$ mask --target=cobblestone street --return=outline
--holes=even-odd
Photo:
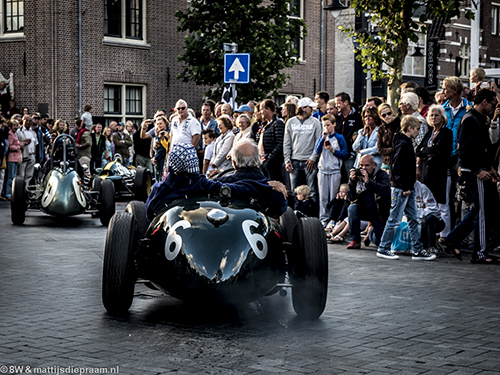
[[[315,322],[305,322],[296,318],[290,296],[272,295],[247,306],[231,309],[208,305],[188,304],[136,284],[134,301],[128,318],[120,319],[109,316],[101,304],[101,280],[103,251],[106,228],[88,215],[59,220],[37,212],[28,212],[25,225],[16,227],[11,224],[9,202],[0,202],[0,302],[0,373],[33,373],[34,368],[55,370],[100,368],[124,374],[272,374],[498,374],[500,370],[500,266],[471,265],[467,255],[462,263],[451,257],[443,257],[434,262],[416,262],[406,255],[396,262],[375,257],[374,247],[362,250],[346,250],[344,245],[329,245],[330,276],[328,301],[325,313]],[[123,211],[126,203],[117,204],[117,211]]]

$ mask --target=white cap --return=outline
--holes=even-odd
[[[312,100],[308,97],[304,97],[299,100],[298,105],[297,107],[300,108],[307,107],[316,108],[317,104]]]

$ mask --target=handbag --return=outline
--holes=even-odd
[[[396,254],[400,253],[401,254],[410,253],[412,248],[410,234],[409,227],[407,222],[401,222],[399,226],[396,229],[392,243],[391,250],[393,252]]]
[[[7,167],[7,160],[6,156],[3,156],[1,166],[0,164],[0,169],[6,169]]]

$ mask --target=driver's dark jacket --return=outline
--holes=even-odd
[[[382,221],[386,221],[389,215],[391,200],[390,202],[391,194],[389,175],[384,171],[380,169],[372,176],[370,176],[369,181],[366,185],[366,190],[358,194],[356,191],[356,181],[349,179],[348,199],[353,203],[356,203],[364,209],[372,212],[373,213],[378,212]]]
[[[247,200],[254,197],[262,207],[267,209],[264,213],[274,216],[279,216],[284,212],[283,207],[286,209],[285,199],[282,194],[275,191],[268,184],[265,178],[258,180],[243,180],[232,183],[225,183],[218,181],[208,180],[205,175],[199,174],[188,174],[184,173],[180,174],[169,173],[163,181],[154,185],[148,198],[146,203],[146,207],[148,220],[152,221],[156,213],[165,205],[178,199],[186,197],[190,198],[199,196],[218,195],[221,187],[225,185],[231,189],[231,197],[236,199]]]

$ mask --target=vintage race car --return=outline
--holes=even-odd
[[[107,226],[115,211],[114,187],[111,181],[101,184],[97,190],[91,188],[81,180],[78,170],[83,171],[75,156],[75,141],[70,135],[62,134],[56,138],[46,173],[41,171],[40,164],[35,167],[35,184],[26,186],[23,177],[19,176],[15,177],[13,184],[11,206],[11,218],[14,225],[23,225],[27,210],[40,210],[48,214],[56,216],[71,216],[86,213],[99,216],[102,224]]]
[[[112,181],[115,187],[116,196],[129,196],[141,201],[145,202],[152,188],[152,178],[151,173],[148,169],[140,167],[136,168],[133,166],[126,166],[123,164],[123,160],[120,154],[115,154],[113,161],[108,162],[105,167],[96,169],[96,174],[93,178],[93,184],[97,189],[101,181],[108,180]]]
[[[298,219],[290,208],[278,221],[267,216],[255,204],[223,198],[186,199],[171,203],[148,224],[145,207],[142,202],[132,201],[123,213],[115,213],[109,225],[105,244],[102,293],[103,305],[111,315],[124,315],[132,304],[135,283],[140,281],[149,287],[159,289],[179,299],[192,301],[215,300],[234,305],[245,304],[275,293],[286,296],[286,288],[291,288],[293,306],[296,313],[306,319],[316,319],[323,313],[326,304],[328,279],[328,261],[326,237],[320,221],[315,218]]]

